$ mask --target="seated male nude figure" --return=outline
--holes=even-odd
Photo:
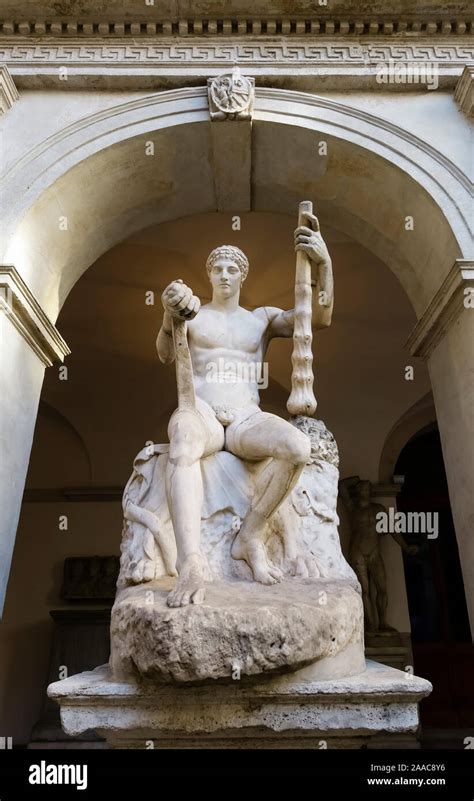
[[[233,543],[231,556],[248,564],[255,580],[264,584],[272,584],[282,579],[281,571],[268,563],[266,552],[267,521],[292,490],[310,456],[310,442],[306,435],[282,418],[259,409],[258,375],[270,340],[275,337],[293,337],[294,309],[286,311],[272,307],[261,307],[250,312],[239,305],[240,288],[247,275],[249,266],[246,256],[235,246],[218,247],[209,255],[206,266],[212,288],[212,301],[201,308],[199,300],[181,280],[173,281],[163,292],[164,319],[157,340],[158,356],[163,363],[171,363],[175,356],[172,334],[172,317],[187,320],[187,336],[192,363],[197,409],[178,409],[172,415],[168,429],[170,444],[166,481],[168,499],[177,547],[179,577],[167,600],[169,606],[174,607],[203,602],[205,595],[205,581],[209,579],[207,564],[200,550],[202,487],[200,459],[223,449],[243,459],[252,461],[269,460],[256,482],[252,505]],[[330,324],[333,302],[332,264],[315,216],[307,214],[305,225],[295,229],[295,250],[303,250],[317,267],[317,278],[313,283],[319,293],[313,301],[313,326],[325,327]],[[209,381],[209,365],[226,364],[225,378]],[[235,381],[229,371],[229,363],[235,366]]]

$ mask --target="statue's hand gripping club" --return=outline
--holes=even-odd
[[[172,319],[180,321],[194,319],[200,308],[200,301],[198,297],[194,295],[192,291],[181,279],[177,279],[167,286],[162,294],[162,303],[165,311]]]
[[[178,403],[178,409],[195,409],[196,406],[192,363],[187,340],[186,322],[194,318],[200,309],[200,299],[193,294],[191,289],[184,284],[182,280],[178,279],[170,284],[164,291],[162,295],[162,301],[165,313],[170,316],[175,355]]]
[[[313,393],[312,346],[312,325],[319,327],[327,327],[331,321],[334,291],[331,259],[326,245],[320,232],[318,219],[313,213],[312,202],[304,201],[299,204],[298,226],[295,231],[296,269],[295,292],[294,343],[292,358],[293,369],[292,378],[292,391],[287,404],[288,411],[293,415],[312,415],[316,412],[317,403]],[[311,281],[311,262],[317,267],[317,280]],[[318,309],[312,309],[313,294],[317,296]],[[315,286],[316,292],[311,291]]]
[[[312,367],[312,300],[311,267],[310,256],[313,252],[311,238],[313,232],[310,228],[305,236],[303,226],[312,219],[317,220],[312,213],[313,209],[311,201],[304,201],[299,204],[298,225],[295,234],[296,260],[295,291],[295,311],[292,361],[293,369],[291,378],[292,388],[287,404],[287,409],[291,415],[314,415],[317,405],[313,390],[314,377]]]

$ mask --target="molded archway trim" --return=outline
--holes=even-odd
[[[185,215],[216,210],[207,90],[196,87],[162,92],[121,104],[79,120],[37,146],[11,167],[4,179],[4,262],[14,264],[51,319],[55,321],[67,294],[80,276],[101,254],[132,233],[153,224]],[[303,195],[316,200],[319,216],[370,249],[397,274],[419,317],[458,257],[466,255],[471,242],[466,216],[470,201],[467,178],[445,156],[402,128],[368,113],[322,97],[281,89],[257,88],[252,135],[253,210],[292,213]],[[144,137],[155,140],[161,156],[152,163],[143,159]],[[317,142],[323,137],[328,143],[328,159],[317,156]],[[406,233],[405,215],[414,216],[415,230]],[[67,232],[60,228],[58,219],[67,219]]]
[[[436,414],[433,397],[430,391],[418,401],[395,423],[386,439],[381,454],[379,470],[379,482],[384,485],[392,482],[396,463],[400,454],[404,447],[414,435],[430,424],[436,422]]]

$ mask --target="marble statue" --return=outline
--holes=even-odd
[[[137,456],[123,498],[124,520],[118,590],[111,621],[111,666],[116,677],[139,675],[159,681],[191,681],[228,677],[232,664],[248,675],[299,669],[303,666],[337,659],[330,670],[347,676],[363,670],[363,610],[357,578],[342,555],[338,532],[338,452],[335,440],[322,421],[313,418],[317,403],[312,392],[311,331],[330,325],[333,305],[332,263],[310,203],[303,202],[294,236],[296,256],[295,309],[285,310],[265,305],[249,312],[239,304],[241,286],[250,272],[248,259],[239,248],[228,244],[213,249],[205,263],[212,290],[212,300],[204,306],[181,279],[174,280],[162,293],[164,314],[156,345],[161,362],[175,365],[179,403],[168,425],[169,443],[146,446]],[[289,420],[260,410],[259,383],[268,343],[275,337],[293,337],[292,391],[288,401]]]
[[[342,555],[338,527],[339,456],[336,441],[322,420],[315,419],[311,343],[313,330],[330,324],[333,301],[331,260],[309,203],[302,203],[296,230],[295,308],[288,311],[266,306],[249,311],[239,305],[240,288],[249,271],[248,259],[238,247],[226,245],[213,249],[206,262],[213,298],[205,307],[182,280],[173,281],[163,292],[164,319],[156,343],[161,362],[175,363],[179,405],[169,421],[169,443],[147,445],[137,456],[123,496],[123,526],[119,577],[110,626],[111,655],[108,664],[50,685],[47,692],[61,704],[61,720],[67,733],[78,734],[92,728],[118,747],[215,747],[288,746],[289,742],[317,748],[323,742],[354,744],[354,733],[414,731],[418,723],[415,703],[432,689],[425,681],[377,663],[366,663],[364,649],[364,610],[358,578]],[[259,381],[268,344],[273,337],[293,337],[291,394],[288,399],[289,420],[260,410]],[[363,542],[365,513],[362,502],[355,511]]]
[[[366,635],[389,635],[397,631],[387,623],[386,615],[388,600],[385,568],[380,549],[380,534],[376,527],[378,512],[387,513],[384,505],[371,502],[371,485],[369,480],[361,480],[357,477],[352,477],[341,482],[341,490],[350,514],[350,525],[351,533],[349,551],[349,561],[357,576],[361,586],[364,609]],[[418,551],[417,546],[407,544],[402,535],[397,532],[390,532],[393,538],[407,554],[413,555]]]
[[[204,598],[207,567],[200,550],[200,525],[203,494],[200,460],[223,449],[244,460],[256,462],[270,461],[255,482],[253,502],[235,538],[232,548],[232,556],[247,563],[256,581],[269,585],[282,579],[282,572],[268,562],[265,547],[269,520],[295,486],[310,455],[309,438],[284,419],[261,410],[256,377],[269,343],[275,337],[293,337],[295,310],[284,311],[273,307],[260,307],[251,312],[239,305],[240,288],[249,271],[248,260],[241,250],[233,246],[221,246],[211,252],[206,266],[212,288],[212,301],[202,307],[190,288],[180,281],[174,281],[163,291],[164,320],[157,339],[158,354],[162,362],[171,362],[175,357],[171,319],[186,320],[195,391],[195,408],[178,408],[171,417],[168,429],[170,444],[166,481],[168,489],[168,499],[177,547],[178,582],[168,598],[169,607],[202,602]],[[295,249],[304,251],[316,266],[330,267],[330,259],[315,216],[308,216],[306,225],[295,229]],[[326,305],[314,304],[315,325],[329,325],[332,307],[332,293],[328,280],[323,289],[327,294]],[[230,381],[228,368],[221,380],[209,382],[209,367],[219,364],[219,359],[234,367],[235,380]]]

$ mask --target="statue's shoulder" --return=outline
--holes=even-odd
[[[252,311],[253,315],[261,319],[267,323],[271,323],[282,311],[282,310],[276,307],[270,306],[264,306],[258,307]]]
[[[196,316],[187,322],[188,328],[194,328],[198,327],[202,320],[213,314],[213,310],[210,304],[204,304],[200,306],[199,312]]]

